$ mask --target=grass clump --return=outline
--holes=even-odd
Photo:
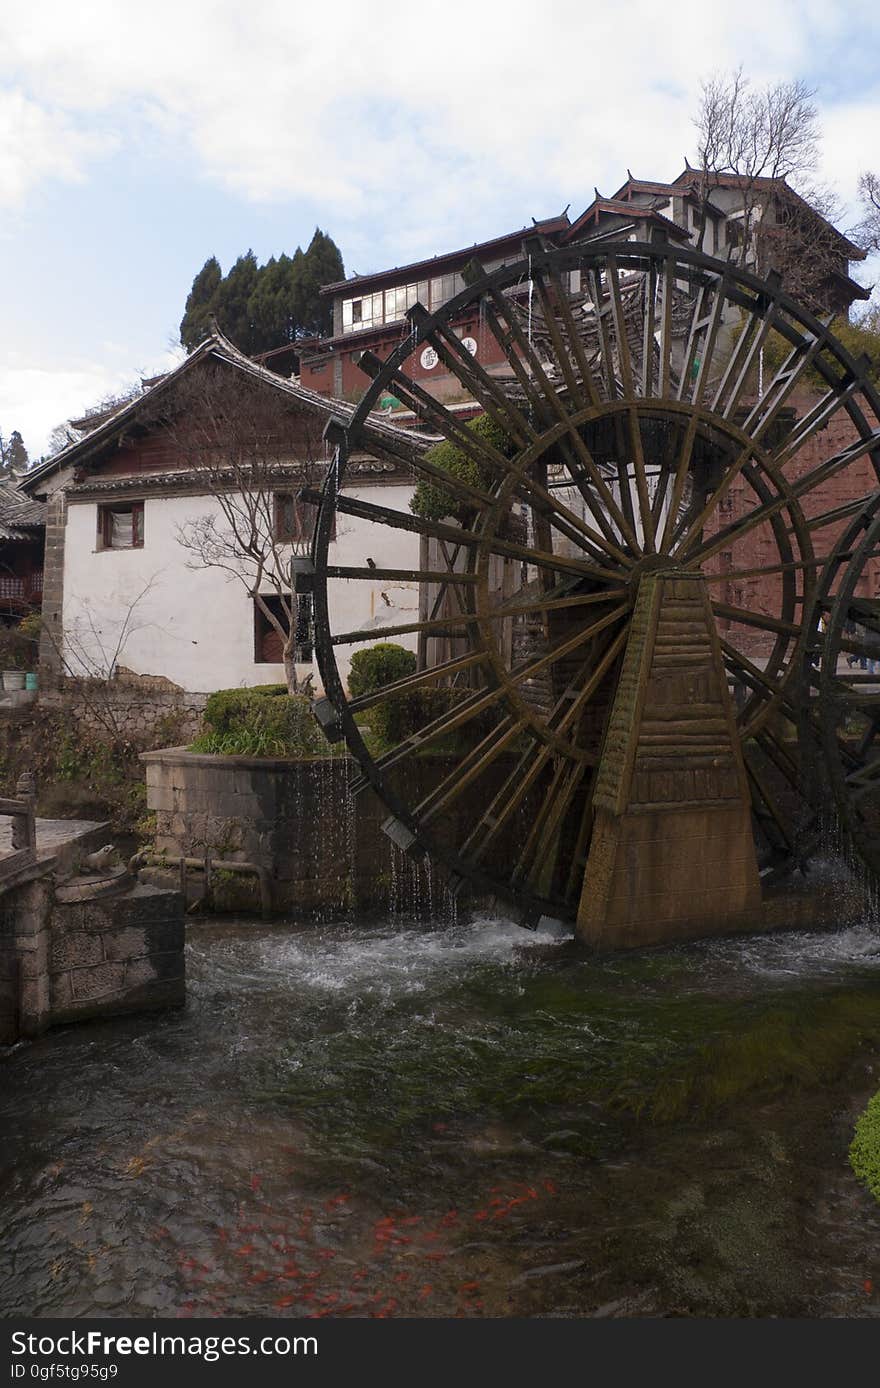
[[[253,688],[217,690],[207,701],[202,720],[202,731],[189,748],[193,752],[232,756],[279,757],[308,760],[329,755],[330,749],[312,717],[310,701],[306,696],[288,694],[285,686],[260,686]]]

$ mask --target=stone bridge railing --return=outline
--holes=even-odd
[[[36,797],[35,779],[31,773],[23,773],[16,784],[17,798],[0,798],[0,814],[11,818],[11,851],[0,857],[0,891],[13,880],[17,880],[22,869],[34,863],[36,859],[35,803]]]

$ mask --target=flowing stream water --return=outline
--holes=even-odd
[[[189,1001],[183,1011],[67,1027],[13,1050],[1,1061],[0,1314],[51,1316],[875,1316],[880,1312],[880,1207],[853,1177],[846,1158],[855,1116],[880,1083],[880,935],[874,927],[741,938],[594,958],[550,930],[531,935],[500,919],[427,925],[398,920],[315,927],[212,922],[188,927]]]

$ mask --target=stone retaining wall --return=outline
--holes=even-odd
[[[31,878],[7,889],[0,898],[0,1045],[11,1044],[22,1038],[38,1036],[52,1025],[95,1017],[181,1005],[185,1001],[183,901],[179,893],[137,883],[85,899],[63,902],[61,885],[85,893],[93,891],[86,878],[75,874],[77,856],[107,840],[106,826],[97,826],[58,845],[58,851],[31,865]],[[71,834],[81,826],[71,821]]]
[[[348,788],[353,773],[351,760],[343,756],[310,761],[196,754],[178,747],[144,753],[148,808],[156,813],[156,851],[174,861],[180,856],[250,862],[267,870],[272,883],[272,909],[331,915],[350,907],[379,907],[414,914],[441,910],[445,895],[443,880],[426,860],[416,863],[397,850],[380,828],[390,813],[370,789],[364,791],[353,801]],[[412,762],[401,798],[413,804],[424,797],[452,768],[449,760],[438,758]],[[236,877],[236,882],[224,881],[221,872],[212,892],[216,905],[230,909],[261,904],[255,880]],[[510,769],[500,757],[488,781],[502,778]],[[445,828],[454,837],[458,829],[453,817]],[[194,882],[192,899],[202,891]],[[153,876],[155,881],[171,881],[169,877]]]
[[[97,737],[116,735],[143,744],[146,739],[194,739],[201,729],[201,718],[208,696],[204,693],[132,689],[123,684],[98,687],[91,696],[78,692],[75,682],[70,682],[61,690],[48,690],[39,694],[40,707],[63,710],[70,719]]]
[[[140,883],[122,895],[74,903],[55,903],[48,920],[48,1021],[53,1024],[98,1015],[156,1009],[185,1002],[184,945],[184,921],[180,895]]]

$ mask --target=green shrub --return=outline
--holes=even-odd
[[[371,728],[383,746],[393,746],[408,737],[447,710],[453,701],[450,697],[454,691],[423,688],[408,693],[389,696],[370,710]]]
[[[369,711],[371,728],[381,748],[389,748],[410,737],[472,695],[472,689],[422,687],[409,693],[389,696]],[[495,723],[496,715],[491,708],[470,719],[460,728],[428,745],[432,752],[451,751],[449,739],[455,739],[456,751],[473,746],[484,737]]]
[[[371,694],[391,683],[416,672],[416,656],[410,651],[398,644],[389,642],[381,642],[371,647],[357,651],[352,657],[348,685],[349,693],[353,699]]]
[[[856,1176],[863,1181],[873,1196],[880,1202],[880,1090],[869,1102],[856,1124],[854,1136],[849,1153],[850,1163]]]
[[[202,720],[203,731],[191,746],[191,751],[215,754],[263,757],[290,757],[307,759],[327,755],[328,747],[311,713],[310,701],[303,695],[289,695],[285,686],[259,686],[255,688],[218,690],[208,698]]]
[[[0,626],[0,669],[32,670],[36,667],[39,627],[35,628],[27,617],[19,624],[12,626]]]
[[[470,509],[457,494],[445,488],[442,484],[423,478],[417,484],[410,502],[410,508],[414,514],[437,520],[449,515],[464,521]],[[447,440],[434,446],[426,455],[428,461],[454,478],[472,487],[485,490],[491,485],[491,476],[458,446]],[[511,456],[513,449],[512,441],[488,415],[480,415],[466,423],[465,427],[480,439],[505,456]]]

